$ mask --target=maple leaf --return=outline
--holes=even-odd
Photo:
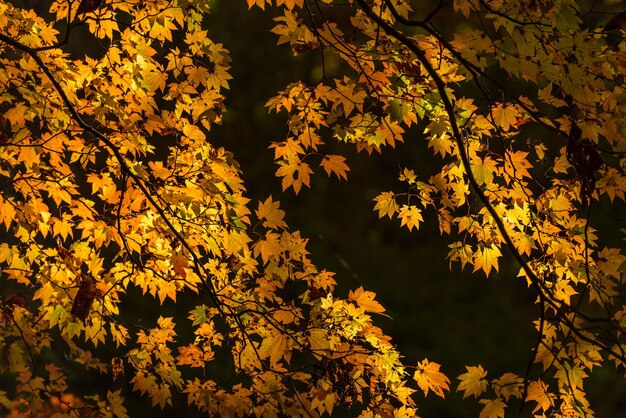
[[[204,353],[196,345],[190,344],[188,346],[178,347],[179,353],[176,359],[179,365],[188,365],[191,367],[204,367]]]
[[[563,364],[557,371],[554,376],[558,379],[560,387],[577,388],[582,388],[584,378],[588,376],[582,368],[577,366],[571,366],[567,364]]]
[[[505,412],[506,404],[499,399],[489,400],[483,399],[479,401],[484,406],[479,415],[479,418],[505,418]]]
[[[471,395],[478,397],[486,390],[488,383],[484,378],[487,376],[487,372],[480,366],[466,366],[467,372],[459,376],[458,379],[460,382],[456,391],[464,391],[463,399]]]
[[[380,219],[384,216],[387,216],[391,219],[398,209],[394,193],[390,192],[383,192],[373,200],[377,203],[376,204],[373,210],[378,210]]]
[[[76,12],[76,15],[79,15],[87,13],[92,12],[100,8],[104,1],[105,0],[81,0]]]
[[[503,396],[507,402],[511,395],[518,396],[518,398],[521,394],[521,388],[523,385],[523,379],[513,373],[505,373],[499,378],[494,380],[493,385],[495,389],[498,396]]]
[[[292,10],[295,6],[302,7],[304,3],[304,0],[276,0],[276,6],[284,5],[287,9]]]
[[[342,178],[347,181],[347,172],[351,170],[349,168],[345,163],[345,157],[337,155],[325,155],[320,164],[323,167],[329,177],[333,172],[338,178]]]
[[[449,390],[449,379],[440,371],[440,366],[438,363],[430,362],[426,359],[418,363],[416,370],[413,376],[419,387],[423,390],[425,397],[431,389],[439,397],[445,398],[444,390]]]
[[[498,270],[498,258],[502,255],[498,247],[493,244],[492,243],[489,247],[485,246],[479,247],[473,255],[474,272],[478,270],[482,269],[485,273],[488,276],[493,266],[497,272]]]
[[[80,320],[85,323],[90,312],[91,307],[95,299],[99,292],[94,285],[92,278],[87,275],[81,275],[81,281],[78,292],[76,295],[71,308],[71,314]]]
[[[452,152],[453,143],[450,137],[447,133],[443,133],[439,135],[435,134],[431,135],[429,139],[428,146],[430,148],[432,147],[435,152],[440,154],[443,158],[447,154],[451,154]]]
[[[528,388],[527,399],[533,401],[537,402],[537,406],[533,409],[533,413],[535,413],[541,409],[545,413],[550,408],[554,406],[554,396],[548,393],[548,387],[545,383],[540,380],[536,381],[529,382]]]
[[[516,124],[519,113],[518,109],[514,106],[513,106],[500,103],[491,109],[491,114],[493,118],[494,124],[501,129],[506,132],[510,130],[510,128]]]
[[[5,118],[10,121],[11,125],[15,127],[22,127],[24,126],[28,116],[28,108],[23,102],[19,102],[14,106],[12,107],[3,114]]]
[[[505,162],[504,167],[504,171],[510,176],[514,178],[523,178],[525,177],[530,178],[531,176],[528,170],[532,166],[527,160],[528,152],[518,151],[508,152],[507,153],[504,159]]]
[[[286,159],[286,160],[298,158],[298,154],[305,154],[305,151],[302,147],[300,143],[300,136],[297,141],[292,138],[290,138],[285,141],[278,143],[274,143],[269,147],[274,149],[275,155],[275,159]]]
[[[278,364],[279,361],[285,357],[287,348],[287,339],[286,335],[282,334],[276,334],[264,339],[260,346],[258,351],[259,355],[263,360],[269,357],[271,365],[274,367]]]
[[[265,4],[267,3],[271,5],[271,0],[246,0],[248,5],[249,10],[252,6],[254,6],[255,5],[259,7],[263,10],[265,10]]]
[[[488,184],[492,183],[494,178],[495,173],[497,168],[497,164],[494,160],[489,157],[485,157],[484,159],[479,159],[480,163],[472,165],[471,170],[474,177],[479,185]]]
[[[419,229],[419,222],[423,222],[423,218],[421,214],[421,210],[415,206],[403,205],[400,208],[397,216],[401,221],[401,226],[405,226],[405,224],[410,231],[414,228]]]
[[[8,200],[4,200],[3,196],[0,201],[0,218],[5,226],[6,229],[9,230],[10,226],[16,219],[17,210],[16,211],[14,202]]]
[[[73,233],[69,215],[63,214],[62,219],[56,218],[52,218],[53,228],[52,228],[54,236],[59,236],[65,240],[69,236],[71,237]]]
[[[362,308],[367,312],[381,313],[385,312],[384,307],[378,302],[375,299],[376,294],[374,292],[366,291],[361,287],[354,291],[350,291],[348,296],[348,300],[356,303],[356,305]]]
[[[470,11],[471,3],[467,2],[463,0],[454,0],[453,3],[454,11],[457,12],[461,12],[466,18],[469,17]]]
[[[271,195],[263,203],[259,202],[258,208],[255,213],[259,219],[263,221],[263,226],[272,229],[286,228],[287,224],[283,220],[285,212],[279,208],[281,204],[277,201],[273,201]]]
[[[267,263],[273,258],[280,255],[283,250],[280,240],[280,236],[276,233],[268,232],[263,239],[256,242],[253,247],[255,256],[261,255],[264,263]]]

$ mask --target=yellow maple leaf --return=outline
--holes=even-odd
[[[475,179],[479,185],[488,184],[492,183],[497,167],[497,163],[489,157],[485,157],[485,159],[477,159],[478,163],[472,163],[471,170],[473,175]]]
[[[479,415],[479,418],[504,418],[504,409],[506,408],[506,404],[499,399],[489,400],[484,399],[479,401],[484,406]]]
[[[376,204],[373,210],[378,210],[380,219],[384,216],[388,216],[390,220],[398,209],[398,206],[396,202],[394,193],[390,192],[383,192],[373,200],[377,203]]]
[[[433,362],[429,362],[426,358],[424,360],[418,363],[416,372],[414,373],[413,378],[417,381],[418,386],[423,390],[425,397],[428,393],[430,389],[437,395],[443,398],[445,398],[444,390],[449,390],[449,379],[440,371],[440,364]]]
[[[414,227],[419,230],[419,222],[423,222],[423,218],[421,214],[421,210],[416,207],[417,206],[402,205],[398,213],[398,217],[401,221],[401,226],[405,226],[411,231]]]
[[[557,371],[555,374],[555,378],[557,378],[561,387],[566,387],[570,389],[581,388],[583,387],[583,382],[584,378],[588,377],[587,373],[580,367],[576,366],[570,366],[565,362]]]
[[[374,299],[376,295],[374,292],[367,291],[362,288],[364,287],[360,287],[354,291],[350,291],[348,296],[348,300],[356,303],[356,305],[364,309],[365,311],[377,313],[381,313],[385,312],[384,307]]]
[[[149,167],[152,171],[152,175],[157,178],[163,180],[165,180],[171,176],[172,176],[172,171],[162,165],[164,164],[160,161],[156,161],[156,162],[151,161],[147,163]]]
[[[12,223],[17,220],[16,216],[17,212],[14,206],[15,204],[10,200],[5,200],[3,195],[0,199],[0,220],[5,226],[8,231]]]
[[[394,418],[408,418],[417,417],[415,408],[404,405],[403,406],[399,408],[394,410],[393,417]]]
[[[484,370],[481,365],[476,366],[466,366],[467,372],[459,376],[458,379],[460,382],[456,391],[464,391],[463,399],[471,395],[478,397],[486,390],[488,383],[484,378],[487,376],[487,371]]]
[[[320,329],[312,329],[309,333],[308,337],[308,341],[312,350],[317,351],[322,350],[326,350],[330,347],[329,338],[326,330]]]
[[[492,243],[490,247],[484,246],[481,248],[477,249],[473,256],[473,261],[474,267],[473,272],[482,269],[485,273],[488,276],[493,266],[497,272],[499,270],[498,259],[501,255],[500,249],[493,244]]]
[[[287,336],[283,334],[276,334],[264,339],[258,351],[259,355],[263,360],[269,357],[271,365],[274,366],[285,356],[287,348]]]
[[[452,152],[453,143],[450,137],[447,133],[437,134],[436,133],[431,135],[428,143],[428,147],[433,149],[435,153],[439,153],[443,158],[447,154],[451,154]]]
[[[525,177],[531,178],[531,176],[528,169],[532,168],[532,164],[526,159],[529,153],[521,151],[510,151],[506,153],[504,160],[505,161],[504,168],[505,173],[506,173],[513,178],[518,179]]]
[[[515,125],[519,113],[518,109],[514,106],[506,106],[501,103],[491,109],[491,114],[493,118],[494,124],[504,131],[509,131],[510,127]]]
[[[523,379],[515,374],[510,372],[503,374],[500,378],[493,380],[493,385],[497,395],[499,396],[503,396],[507,402],[509,398],[512,395],[520,397],[521,393],[521,389],[523,385]]]
[[[176,358],[178,365],[188,365],[193,368],[194,367],[204,367],[204,354],[198,346],[194,344],[189,344],[186,346],[178,347],[179,354]]]
[[[471,3],[463,0],[454,0],[453,5],[455,13],[456,12],[461,12],[466,18],[469,17]]]
[[[271,258],[278,256],[283,248],[280,243],[280,236],[276,233],[272,232],[268,232],[263,239],[256,242],[253,247],[254,255],[256,256],[261,255],[264,263],[267,264]]]
[[[257,216],[262,222],[263,226],[271,229],[286,228],[287,224],[283,220],[285,212],[279,208],[280,204],[279,202],[273,200],[271,196],[261,203],[259,203],[258,208],[255,212]]]
[[[68,215],[63,215],[62,219],[57,218],[53,218],[53,232],[54,236],[61,236],[65,240],[69,236],[73,236],[71,223]]]

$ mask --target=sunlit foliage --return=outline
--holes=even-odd
[[[397,219],[400,226],[417,232],[428,211],[437,215],[440,232],[455,237],[448,254],[451,264],[493,276],[508,253],[519,265],[519,275],[537,295],[537,342],[529,342],[529,356],[544,369],[542,374],[492,376],[480,365],[469,365],[453,385],[440,364],[426,360],[407,366],[387,335],[372,322],[372,315],[386,312],[372,292],[360,287],[342,298],[334,293],[335,275],[309,261],[306,238],[286,224],[278,200],[249,201],[234,154],[211,144],[211,126],[220,123],[230,79],[230,56],[224,45],[214,42],[203,21],[210,12],[207,0],[54,0],[45,15],[0,1],[0,352],[0,374],[13,385],[0,391],[0,408],[33,416],[127,416],[124,392],[105,388],[90,394],[72,386],[72,374],[81,373],[126,380],[156,408],[172,404],[172,393],[184,393],[188,404],[212,416],[319,416],[346,405],[366,416],[416,416],[421,396],[445,396],[451,385],[465,397],[478,398],[482,417],[503,417],[508,406],[521,404],[538,416],[592,416],[584,385],[592,369],[613,362],[623,373],[626,358],[623,249],[604,245],[602,232],[589,225],[595,214],[622,207],[626,185],[625,95],[626,47],[619,18],[599,27],[585,25],[582,6],[573,1],[512,0],[440,2],[422,18],[412,12],[417,2],[400,0],[247,0],[247,6],[278,12],[272,32],[296,54],[320,53],[344,64],[317,83],[291,83],[267,101],[270,118],[276,112],[287,113],[289,136],[271,144],[283,190],[314,187],[315,172],[349,181],[350,159],[327,151],[332,140],[352,144],[360,151],[379,153],[402,142],[421,141],[440,162],[438,173],[420,178],[415,167],[400,167],[402,190],[380,191],[372,207],[383,218]],[[139,289],[147,303],[164,306],[194,294],[187,318],[161,315],[129,323],[129,292]],[[450,36],[431,23],[435,15],[449,12],[476,24]],[[68,48],[84,28],[99,47],[79,55]],[[228,369],[232,378],[218,381],[209,371],[214,363]],[[523,95],[508,87],[505,78],[525,87]],[[623,228],[623,218],[604,228]]]

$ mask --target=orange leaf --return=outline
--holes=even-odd
[[[337,155],[328,155],[323,158],[320,164],[326,172],[329,177],[332,172],[336,174],[338,178],[344,178],[344,180],[347,180],[347,172],[350,171],[349,167],[345,163],[345,157]]]
[[[430,389],[437,395],[445,399],[444,390],[449,390],[449,379],[440,371],[440,366],[438,363],[430,362],[426,359],[424,360],[418,363],[416,372],[414,373],[413,378],[417,381],[418,386],[423,390],[425,397],[428,393]]]
[[[381,305],[374,299],[376,295],[374,292],[366,291],[360,286],[358,289],[349,293],[348,300],[356,303],[356,305],[364,309],[365,311],[377,313],[381,313],[385,312],[385,308]]]

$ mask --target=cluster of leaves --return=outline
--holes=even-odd
[[[385,312],[372,293],[359,287],[343,299],[334,294],[334,275],[310,263],[304,238],[287,227],[282,209],[272,198],[251,205],[232,155],[207,139],[211,126],[221,121],[231,59],[224,47],[211,41],[202,21],[210,11],[206,0],[52,1],[46,16],[0,1],[0,201],[2,290],[0,304],[0,372],[14,384],[0,395],[0,407],[16,413],[126,417],[123,390],[75,394],[69,370],[123,378],[160,408],[172,403],[172,391],[186,394],[188,403],[213,416],[322,415],[341,405],[358,405],[366,416],[416,416],[414,391],[444,396],[450,385],[439,364],[423,359],[411,374],[389,339],[372,321],[371,314]],[[269,110],[289,113],[288,138],[272,145],[284,189],[310,187],[314,161],[328,174],[347,179],[348,159],[325,151],[331,137],[373,154],[417,136],[442,159],[440,171],[421,179],[409,165],[399,175],[405,190],[380,192],[374,210],[416,230],[429,210],[437,216],[441,232],[455,237],[447,258],[490,275],[507,247],[521,267],[519,276],[537,293],[537,342],[526,375],[508,373],[491,380],[482,366],[468,366],[456,389],[480,400],[482,417],[501,417],[510,403],[529,404],[538,416],[592,416],[583,385],[591,369],[612,361],[623,371],[626,361],[623,249],[599,246],[601,233],[589,225],[594,213],[620,207],[626,193],[625,61],[623,37],[611,43],[604,29],[583,24],[581,7],[574,1],[511,0],[439,2],[423,20],[412,19],[412,2],[401,0],[247,0],[248,7],[279,8],[273,33],[296,54],[319,51],[345,65],[316,84],[293,83],[267,102]],[[161,316],[128,323],[128,293],[137,288],[156,305],[185,296],[195,302],[187,319]],[[452,35],[440,31],[432,22],[444,10],[481,26]],[[91,55],[67,52],[79,33],[88,33],[96,46]],[[230,377],[222,380],[208,373],[214,363],[229,369]],[[506,86],[498,72],[524,87],[524,97]]]
[[[320,166],[343,177],[349,169],[342,156],[324,156],[325,137],[353,144],[360,150],[381,152],[408,137],[402,133],[420,129],[428,147],[443,160],[440,171],[421,179],[409,165],[398,177],[407,189],[383,192],[374,201],[380,217],[399,218],[401,226],[417,230],[428,209],[438,217],[440,231],[458,238],[450,245],[449,260],[487,274],[498,270],[503,247],[508,247],[521,267],[519,275],[535,290],[540,314],[536,323],[538,338],[533,351],[533,362],[543,365],[538,377],[532,377],[530,365],[524,377],[510,373],[489,382],[482,367],[467,367],[458,389],[482,399],[482,417],[502,417],[510,397],[534,404],[533,412],[541,416],[592,416],[582,383],[592,369],[612,360],[622,371],[626,363],[626,342],[624,338],[624,271],[626,259],[623,249],[599,246],[599,233],[611,233],[625,220],[619,217],[602,232],[591,227],[592,213],[620,211],[626,193],[626,145],[623,29],[618,24],[594,27],[582,20],[596,11],[583,9],[574,1],[527,1],[519,0],[438,2],[423,21],[412,18],[415,2],[392,0],[328,1],[305,4],[296,27],[282,23],[296,12],[288,7],[273,30],[297,52],[302,33],[312,32],[322,53],[345,63],[343,77],[329,78],[313,86],[293,84],[267,103],[270,109],[289,112],[290,138],[273,146],[284,188],[310,186],[311,158],[322,156]],[[469,23],[459,33],[445,33],[433,23],[438,14],[458,14]],[[518,84],[526,94],[515,93]]]
[[[371,314],[385,312],[372,293],[359,288],[343,299],[333,295],[334,274],[317,268],[309,261],[305,239],[287,227],[278,203],[268,197],[252,214],[236,162],[228,151],[212,146],[206,135],[213,124],[220,122],[231,59],[222,45],[211,41],[202,23],[209,10],[207,0],[154,0],[82,2],[59,0],[51,2],[47,19],[3,1],[0,6],[0,116],[3,124],[0,151],[1,272],[0,371],[11,387],[0,392],[0,409],[30,416],[127,416],[124,391],[100,388],[91,393],[76,386],[76,378],[89,373],[127,380],[132,388],[162,408],[172,403],[173,392],[184,393],[189,404],[213,416],[317,415],[332,412],[336,406],[358,404],[372,414],[390,414],[399,405],[413,405],[406,371],[388,337],[372,323]],[[161,316],[128,322],[135,312],[127,294],[136,289],[162,308]],[[187,319],[167,316],[167,300],[175,301],[183,295],[194,302]],[[419,384],[441,394],[448,381],[430,365]],[[81,29],[91,36],[94,47],[87,55],[70,54],[63,49],[77,40]],[[208,373],[216,364],[230,376],[221,380]]]

